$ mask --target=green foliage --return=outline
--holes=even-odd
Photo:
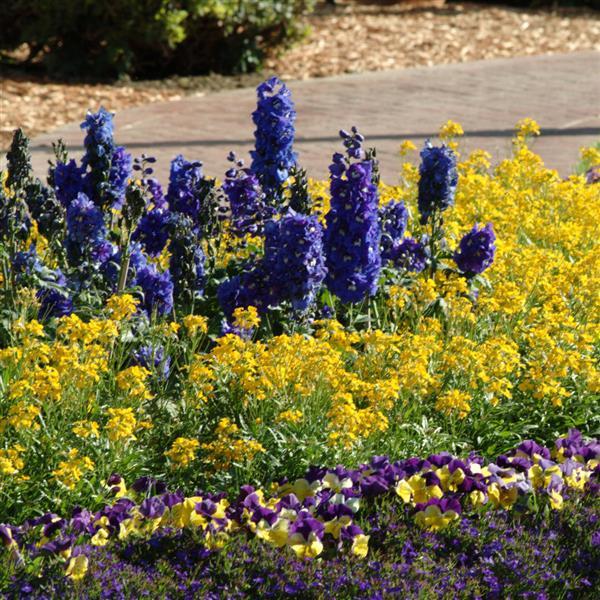
[[[124,75],[154,77],[170,73],[188,74],[211,71],[226,72],[247,72],[260,67],[265,52],[269,47],[298,36],[304,30],[297,18],[313,7],[314,0],[260,0],[255,2],[232,0],[16,0],[3,9],[5,22],[12,25],[0,30],[0,51],[10,51],[25,43],[30,47],[28,62],[39,57],[50,73],[65,76],[91,77]]]

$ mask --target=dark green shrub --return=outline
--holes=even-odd
[[[5,27],[0,29],[0,50],[9,51],[27,43],[31,52],[28,60],[39,59],[53,74],[90,77],[124,75],[151,77],[174,73],[186,74],[213,71],[222,72],[249,71],[259,66],[267,48],[299,35],[303,31],[298,17],[313,6],[312,0],[19,0],[13,0],[3,10]]]

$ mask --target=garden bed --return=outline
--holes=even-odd
[[[560,589],[582,598],[598,584],[599,354],[600,223],[599,148],[582,148],[581,172],[563,180],[528,148],[540,127],[530,118],[517,123],[511,156],[492,170],[487,152],[461,156],[462,126],[449,120],[421,150],[405,141],[399,186],[380,181],[376,152],[355,127],[340,131],[326,182],[310,180],[293,150],[296,113],[289,89],[274,77],[257,87],[255,146],[248,167],[232,153],[223,183],[205,175],[199,162],[176,156],[165,187],[154,177],[154,157],[134,158],[116,142],[111,112],[89,112],[82,124],[85,154],[76,162],[59,142],[45,183],[33,177],[26,136],[15,131],[0,189],[0,429],[0,583],[14,595],[137,597],[144,587],[170,598],[200,593],[233,596],[258,589],[262,595],[341,596],[400,593],[407,596],[553,594]],[[271,563],[279,564],[279,577],[270,576]],[[524,543],[533,554],[518,553]]]

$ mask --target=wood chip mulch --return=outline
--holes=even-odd
[[[409,0],[401,3],[338,2],[335,8],[322,5],[307,21],[311,31],[303,42],[281,54],[268,59],[264,73],[238,77],[208,76],[174,78],[158,81],[106,84],[57,83],[42,78],[13,73],[4,77],[0,83],[0,148],[7,149],[14,128],[21,125],[31,137],[74,120],[83,119],[88,108],[97,109],[101,104],[114,111],[147,103],[175,100],[187,94],[201,94],[216,90],[255,84],[269,73],[276,73],[286,79],[300,79],[366,71],[431,65],[494,58],[600,49],[600,12],[575,9],[553,11],[514,9],[506,7],[469,4],[444,5],[442,0]]]

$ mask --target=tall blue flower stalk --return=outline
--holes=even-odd
[[[170,210],[176,212],[182,213],[188,216],[196,223],[201,207],[201,199],[197,193],[197,187],[199,183],[203,178],[202,169],[202,163],[198,161],[188,161],[181,155],[177,155],[171,163],[169,183],[167,194],[167,198]]]
[[[379,212],[382,231],[381,242],[381,253],[384,263],[392,260],[394,254],[394,250],[402,241],[407,227],[409,215],[408,210],[403,202],[397,202],[393,200],[382,207]]]
[[[173,309],[173,284],[169,270],[160,273],[153,264],[148,264],[137,271],[134,281],[134,285],[138,286],[141,290],[142,295],[140,307],[149,317],[155,314],[159,316],[169,315]]]
[[[101,107],[97,113],[88,112],[85,120],[80,127],[87,132],[84,140],[85,154],[82,160],[82,168],[86,170],[83,183],[83,189],[94,203],[101,208],[121,208],[124,199],[127,182],[132,173],[132,156],[122,147],[116,146],[113,139],[113,115]],[[75,175],[75,171],[72,166],[70,175]]]
[[[330,172],[331,207],[326,217],[326,227],[324,237],[324,244],[327,271],[326,284],[330,291],[340,298],[343,303],[356,303],[376,293],[381,265],[380,243],[381,231],[378,215],[378,191],[372,180],[373,170],[373,161],[366,159],[362,144],[364,138],[353,127],[352,134],[343,131],[339,132],[345,144],[347,157],[338,153],[334,154]]]
[[[421,153],[421,164],[419,170],[420,177],[418,187],[418,208],[421,215],[421,223],[425,225],[432,216],[445,210],[454,205],[456,189],[458,181],[458,173],[456,165],[456,156],[453,150],[445,145],[437,147],[427,142]]]
[[[264,260],[270,283],[278,305],[287,300],[295,311],[306,311],[314,301],[326,274],[325,262],[322,239],[323,235],[322,227],[315,216],[301,215],[291,211],[277,221],[269,221],[265,227],[265,253]]]
[[[266,204],[263,192],[259,180],[252,170],[244,167],[244,162],[232,152],[228,155],[228,160],[234,164],[226,173],[226,178],[223,184],[223,189],[229,201],[229,215],[231,231],[236,235],[241,236],[247,234],[258,235],[262,233],[264,222],[273,215],[273,210]]]
[[[231,316],[235,308],[253,306],[263,313],[270,307],[279,306],[287,302],[295,312],[306,312],[315,300],[326,274],[322,240],[323,234],[322,227],[315,216],[301,215],[291,211],[278,220],[270,220],[265,226],[264,256],[254,263],[246,265],[242,273],[226,281],[219,287],[218,298],[221,306],[227,317]]]
[[[71,267],[77,267],[85,264],[92,266],[106,262],[113,254],[115,250],[113,245],[106,238],[107,232],[102,211],[83,193],[79,193],[69,206],[66,215],[67,232],[65,243],[67,258]]]
[[[276,204],[280,202],[282,197],[282,186],[289,176],[291,170],[296,164],[297,156],[293,149],[296,113],[289,88],[276,77],[272,77],[258,86],[257,91],[258,100],[256,109],[251,116],[256,127],[255,134],[255,148],[251,153],[252,160],[251,169],[258,177],[267,198]]]

